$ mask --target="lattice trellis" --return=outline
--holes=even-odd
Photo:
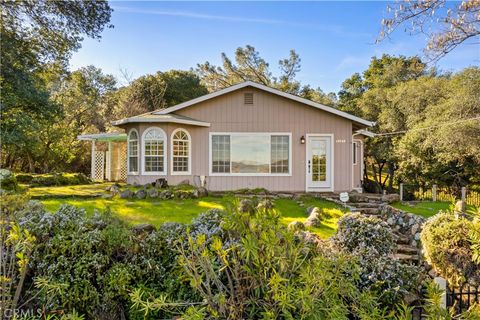
[[[97,181],[102,181],[104,180],[105,172],[105,152],[103,151],[95,151],[94,162],[94,166],[93,179]]]
[[[120,180],[125,181],[126,181],[127,177],[127,148],[125,143],[120,146],[119,154],[118,152],[119,157],[120,169]]]

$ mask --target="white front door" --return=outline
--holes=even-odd
[[[332,140],[331,136],[311,135],[307,137],[307,142],[306,146],[307,150],[306,174],[307,184],[307,191],[315,191],[317,188],[320,192],[324,189],[330,189],[332,186]]]

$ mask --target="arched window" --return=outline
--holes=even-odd
[[[132,129],[129,134],[128,137],[128,146],[127,144],[128,150],[127,149],[128,159],[128,173],[131,174],[137,174],[138,172],[138,154],[139,156],[138,149],[138,132],[134,129]]]
[[[159,128],[154,127],[146,130],[143,135],[143,157],[144,161],[143,172],[147,174],[165,174],[166,161],[165,160],[165,139],[166,135],[165,135],[164,131]]]
[[[189,134],[187,130],[181,129],[176,129],[172,134],[171,154],[172,160],[172,174],[191,174],[191,139]]]

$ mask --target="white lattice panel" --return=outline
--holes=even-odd
[[[126,181],[127,177],[127,151],[126,144],[123,144],[120,149],[119,151],[120,175],[120,180],[125,181]]]
[[[93,179],[97,181],[102,181],[104,180],[105,172],[105,152],[103,151],[95,151],[94,164],[93,163],[94,167]]]

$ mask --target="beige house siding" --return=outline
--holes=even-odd
[[[160,127],[167,133],[167,159],[168,171],[166,177],[170,184],[175,184],[187,179],[191,182],[198,183],[198,176],[203,175],[207,176],[207,187],[212,190],[233,190],[243,188],[253,188],[262,187],[272,191],[306,191],[306,144],[300,144],[300,138],[309,134],[333,134],[332,142],[334,153],[333,157],[334,171],[333,183],[334,191],[348,191],[352,189],[352,122],[339,116],[260,90],[252,88],[244,88],[175,112],[180,115],[211,123],[211,127],[200,127],[185,125],[152,123],[130,124],[124,126],[128,133],[131,128],[136,128],[141,136],[146,129],[153,126]],[[262,132],[291,133],[292,154],[291,163],[292,172],[290,176],[264,176],[260,177],[244,176],[209,176],[209,133],[215,132]],[[172,132],[178,128],[184,128],[190,133],[192,140],[192,170],[191,175],[171,175],[170,145]],[[147,176],[141,175],[128,175],[128,182],[143,184],[153,181],[161,176]],[[244,105],[244,92],[254,92],[254,105]],[[140,167],[143,167],[141,150],[140,146]]]

